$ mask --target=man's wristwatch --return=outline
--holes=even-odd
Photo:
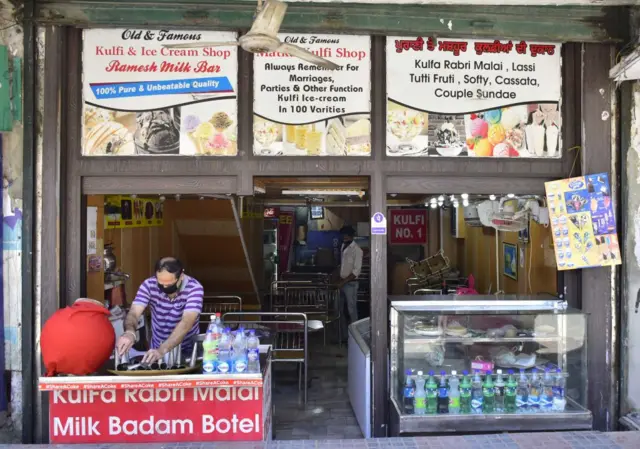
[[[124,332],[123,335],[126,334],[132,335],[134,343],[137,343],[138,341],[138,339],[136,333],[128,330]]]

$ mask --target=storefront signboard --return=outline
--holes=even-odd
[[[370,89],[370,38],[365,36],[286,34],[280,34],[279,40],[301,46],[339,65],[337,70],[327,70],[286,54],[277,52],[258,54],[254,55],[254,154],[276,156],[371,156]]]
[[[612,266],[621,264],[621,258],[611,190],[608,173],[602,173],[544,183],[549,211],[557,266],[559,271],[593,267]]]
[[[560,158],[562,145],[560,104],[561,96],[561,44],[503,40],[465,40],[437,39],[433,37],[387,37],[387,156],[406,156]]]
[[[390,222],[389,231],[389,243],[393,245],[419,245],[427,243],[427,209],[391,209],[389,213]]]
[[[236,41],[237,33],[201,31],[122,29],[90,29],[84,31],[83,62],[83,87],[84,103],[83,126],[83,156],[179,155],[196,156],[200,155],[237,156],[237,99],[237,46],[215,46],[200,48],[165,48],[165,44]]]
[[[140,198],[132,196],[125,196],[115,195],[115,196],[105,196],[104,229],[128,228],[162,226],[164,223],[163,217],[164,209],[164,203],[158,199]]]
[[[105,389],[98,385],[93,389],[59,390],[50,392],[49,420],[50,432],[50,442],[54,444],[149,443],[223,441],[259,441],[264,439],[264,410],[271,407],[264,404],[264,387],[201,387]]]

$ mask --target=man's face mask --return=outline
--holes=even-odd
[[[169,274],[165,272],[162,272],[157,274],[158,286],[162,292],[169,295],[177,292],[179,288],[181,279],[181,273],[178,277],[173,284],[168,284],[173,280],[174,276]]]
[[[172,294],[177,292],[178,288],[178,282],[174,283],[174,284],[166,286],[161,285],[159,286],[162,292],[166,294]]]

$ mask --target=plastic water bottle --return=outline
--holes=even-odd
[[[210,322],[207,328],[207,332],[212,331],[212,333],[216,326],[216,317],[215,315],[211,315],[210,318]]]
[[[543,389],[543,385],[539,377],[537,368],[532,368],[532,376],[530,384],[528,403],[530,408],[534,412],[539,410],[540,404],[540,397]]]
[[[490,413],[494,412],[495,408],[495,387],[492,376],[492,371],[488,370],[486,373],[485,381],[483,385],[482,391],[483,395],[483,409],[484,413]]]
[[[416,415],[426,415],[426,401],[425,380],[422,371],[418,371],[416,381],[415,380],[416,386],[414,400],[414,411]]]
[[[441,371],[440,376],[440,383],[438,388],[437,409],[438,414],[445,414],[449,413],[449,389],[447,385],[446,371]]]
[[[231,361],[231,336],[229,328],[225,328],[222,332],[218,348],[218,367],[217,371],[222,374],[228,373],[232,370]]]
[[[479,370],[475,370],[474,377],[472,382],[471,395],[471,404],[473,413],[482,413],[483,407],[483,385]]]
[[[497,372],[495,386],[495,412],[504,412],[505,408],[505,383],[503,377],[503,373],[501,369],[498,369]]]
[[[462,413],[466,414],[471,413],[471,391],[472,387],[468,371],[464,370],[462,380],[460,386],[460,409]]]
[[[449,381],[449,414],[459,414],[461,409],[461,395],[459,387],[459,380],[457,376],[457,372],[452,369],[451,374]]]
[[[558,368],[554,379],[553,392],[553,403],[552,407],[554,411],[564,411],[566,406],[566,402],[565,391],[566,380],[563,373],[561,369]]]
[[[548,412],[552,410],[554,395],[553,391],[554,385],[554,379],[551,374],[549,368],[546,368],[543,379],[543,386],[542,393],[540,399],[540,407],[541,411]]]
[[[255,329],[251,329],[249,332],[249,336],[247,339],[247,372],[252,373],[260,373],[260,369],[259,352],[260,354],[259,345],[260,345],[259,338],[255,334]]]
[[[516,401],[517,389],[518,385],[515,378],[513,370],[508,370],[508,377],[505,389],[504,402],[504,407],[506,412],[510,413],[514,413],[516,410]]]
[[[516,405],[517,411],[523,412],[528,408],[529,392],[529,384],[524,369],[520,369],[520,376],[517,384],[516,401]]]
[[[203,373],[208,374],[213,374],[216,370],[216,362],[217,356],[216,351],[217,347],[217,343],[215,339],[213,331],[210,325],[203,342],[203,360],[202,369]],[[215,322],[212,322],[213,326],[215,326]]]
[[[437,414],[438,402],[437,394],[438,386],[435,380],[433,371],[429,371],[429,377],[426,384],[426,406],[428,414]]]
[[[247,373],[247,344],[244,333],[244,328],[240,327],[237,332],[232,346],[233,350],[233,373]]]
[[[403,394],[403,406],[404,414],[414,414],[414,404],[416,389],[412,377],[412,370],[406,370],[406,380],[404,389]]]

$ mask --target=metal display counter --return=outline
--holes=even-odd
[[[370,319],[366,318],[353,323],[349,326],[348,347],[348,391],[350,402],[354,411],[357,421],[365,438],[371,438],[371,370],[370,341]]]
[[[39,389],[49,395],[49,442],[53,444],[67,444],[72,443],[89,444],[205,442],[224,441],[262,441],[271,439],[272,418],[271,395],[271,352],[260,353],[261,373],[251,374],[230,374],[143,376],[108,376],[44,377],[39,379]]]
[[[585,408],[586,398],[587,360],[586,315],[578,310],[568,309],[566,303],[551,296],[466,296],[445,295],[422,297],[391,297],[390,326],[390,371],[391,382],[390,431],[393,436],[406,434],[496,432],[511,431],[589,430],[592,426],[592,413]],[[500,369],[506,383],[508,372],[512,369],[517,379],[521,372],[532,389],[534,384],[541,386],[534,379],[548,371],[566,383],[557,403],[549,403],[550,395],[530,396],[548,399],[544,405],[529,401],[529,405],[494,409],[480,406],[450,414],[447,408],[428,411],[424,414],[415,414],[410,398],[405,402],[404,387],[408,376],[415,380],[418,371],[422,371],[426,378],[432,370],[438,383],[443,371],[448,383],[454,370],[459,379],[464,370],[470,373],[480,366],[492,371],[492,379],[496,379],[496,371]],[[480,378],[487,378],[480,367]]]

